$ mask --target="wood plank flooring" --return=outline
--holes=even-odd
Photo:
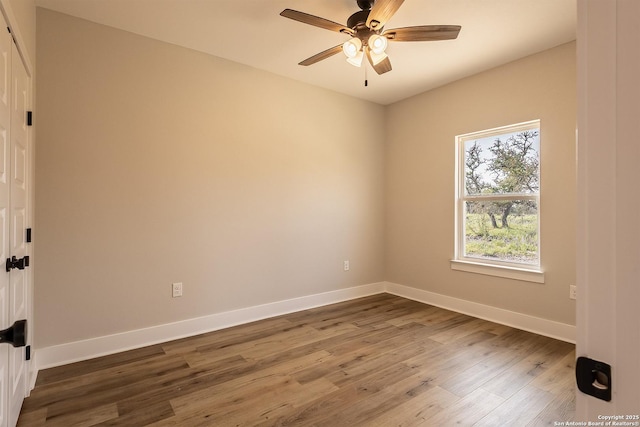
[[[31,396],[25,400],[18,426],[333,426],[542,426],[572,419],[574,412],[574,345],[387,294],[382,294],[318,308],[158,345],[41,371]]]

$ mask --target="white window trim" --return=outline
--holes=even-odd
[[[456,166],[455,175],[456,179],[455,194],[455,254],[450,263],[452,270],[488,275],[544,284],[544,274],[541,268],[540,243],[541,238],[540,219],[541,215],[540,196],[541,190],[536,194],[523,193],[519,194],[473,195],[465,195],[464,188],[464,157],[461,153],[465,141],[501,135],[507,133],[513,133],[534,128],[540,129],[540,120],[533,120],[525,122],[456,136]],[[472,199],[483,200],[536,200],[538,212],[538,264],[525,264],[469,257],[464,256],[464,221],[461,220],[461,216],[464,211],[464,202]]]
[[[517,280],[545,284],[545,277],[543,272],[539,269],[528,269],[520,267],[513,267],[504,265],[490,264],[475,261],[457,260],[455,259],[450,261],[450,265],[452,270],[467,272],[486,275],[512,279]]]

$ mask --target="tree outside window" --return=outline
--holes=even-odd
[[[535,121],[464,135],[457,137],[458,166],[458,182],[456,259],[524,268],[537,268],[540,263],[539,237],[540,153],[540,121]]]

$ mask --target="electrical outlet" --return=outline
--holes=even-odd
[[[183,285],[180,281],[180,283],[173,283],[172,286],[172,297],[181,297],[182,295],[183,287],[182,289]]]
[[[576,289],[576,285],[570,285],[570,287],[569,298],[575,300],[576,298],[576,294],[577,290]]]
[[[349,271],[350,269],[350,264],[349,260],[345,260],[343,265],[344,271]]]

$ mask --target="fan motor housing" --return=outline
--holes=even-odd
[[[347,27],[355,30],[359,27],[366,27],[366,21],[369,15],[370,10],[362,10],[353,14],[348,18],[347,23]]]

